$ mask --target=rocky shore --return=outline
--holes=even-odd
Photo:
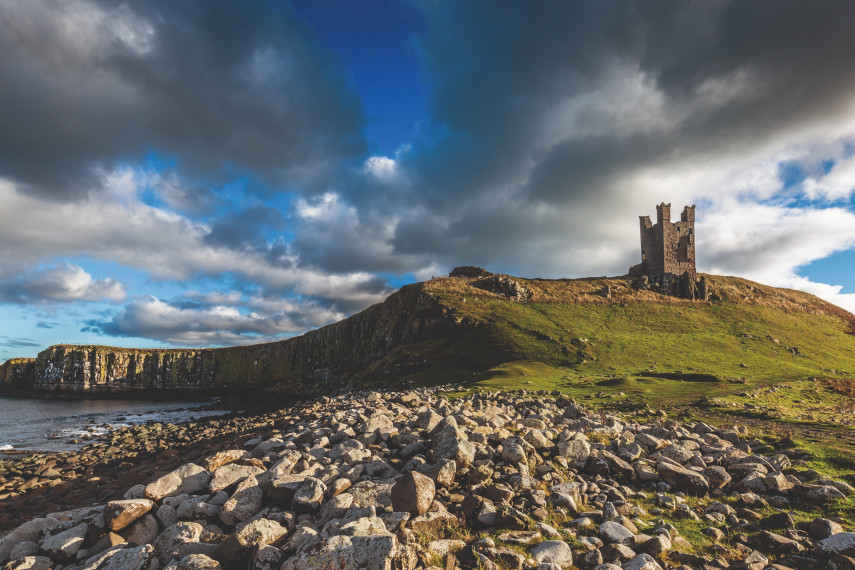
[[[273,413],[185,424],[137,426],[112,432],[107,440],[71,454],[40,455],[0,461],[0,546],[0,564],[6,569],[168,569],[248,568],[271,569],[577,568],[605,570],[855,568],[855,536],[848,521],[821,516],[854,492],[847,482],[829,479],[803,463],[798,450],[781,450],[736,428],[718,428],[699,422],[630,418],[591,411],[554,393],[485,393],[448,400],[442,390],[420,390],[403,393],[366,393],[322,398]]]

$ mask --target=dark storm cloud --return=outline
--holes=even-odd
[[[635,219],[660,201],[714,201],[717,193],[737,193],[737,185],[715,189],[703,186],[661,189],[641,185],[640,180],[650,170],[680,176],[687,168],[736,169],[749,156],[765,156],[818,135],[850,115],[855,87],[855,4],[843,1],[671,1],[649,2],[421,2],[427,25],[417,44],[430,97],[430,120],[395,160],[401,180],[378,181],[370,194],[356,183],[346,195],[364,220],[382,214],[398,219],[387,254],[409,263],[451,265],[495,259],[499,269],[556,274],[582,271],[621,272],[637,252],[630,232],[602,232],[602,227],[634,227]],[[334,241],[313,240],[313,259],[334,269],[345,264]],[[619,250],[588,267],[579,263],[599,243]],[[537,257],[518,245],[534,241],[544,245]],[[379,255],[373,264],[365,267],[382,267]]]
[[[70,1],[0,2],[0,98],[4,111],[0,117],[0,175],[17,181],[27,192],[68,198],[89,189],[100,168],[112,169],[118,161],[134,161],[153,151],[172,160],[181,173],[193,179],[216,181],[248,171],[263,182],[289,186],[321,181],[338,167],[338,161],[360,156],[364,153],[363,120],[359,99],[312,33],[297,21],[288,3],[269,1],[247,3],[235,0],[170,2],[88,0]]]
[[[211,245],[229,247],[239,249],[249,247],[254,247],[267,249],[267,235],[272,232],[281,232],[284,228],[284,218],[280,210],[260,205],[256,205],[241,211],[234,211],[214,219],[210,223],[210,232],[204,240]]]

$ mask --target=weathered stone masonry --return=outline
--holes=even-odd
[[[657,207],[657,223],[653,225],[649,216],[640,216],[641,250],[642,262],[630,268],[630,274],[635,276],[664,274],[681,275],[687,272],[693,275],[696,273],[695,256],[695,235],[694,231],[695,213],[695,206],[685,206],[679,222],[674,223],[670,221],[670,204],[661,203]]]
[[[641,263],[630,268],[629,272],[631,276],[638,277],[637,286],[643,289],[650,289],[664,294],[691,299],[709,299],[709,294],[705,277],[696,278],[695,244],[695,206],[684,206],[679,222],[672,223],[670,213],[671,205],[663,202],[657,206],[657,223],[653,224],[649,216],[640,216]]]

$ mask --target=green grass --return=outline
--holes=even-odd
[[[781,382],[805,381],[812,377],[840,376],[855,369],[855,337],[845,332],[847,323],[835,315],[778,306],[735,302],[658,302],[647,300],[631,300],[621,303],[542,302],[516,303],[494,296],[438,291],[433,294],[457,314],[477,324],[473,332],[480,362],[496,364],[453,379],[470,381],[473,388],[555,390],[576,396],[598,391],[608,394],[623,392],[629,397],[641,397],[653,405],[705,395],[714,397]]]

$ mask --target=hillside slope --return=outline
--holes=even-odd
[[[387,300],[341,322],[280,342],[253,346],[202,350],[141,350],[100,347],[55,346],[41,353],[33,366],[33,389],[42,391],[105,392],[136,390],[253,390],[266,388],[289,394],[325,393],[346,384],[467,382],[489,388],[510,388],[530,385],[572,393],[592,391],[644,393],[662,398],[733,392],[741,386],[811,378],[845,377],[855,371],[854,315],[802,292],[772,288],[734,277],[705,276],[711,293],[709,301],[689,301],[638,289],[629,277],[564,280],[523,279],[475,271],[467,276],[445,277],[404,287]]]
[[[765,383],[821,377],[843,377],[855,372],[855,338],[852,334],[854,315],[809,294],[765,286],[744,279],[707,275],[706,280],[712,293],[709,301],[690,301],[636,289],[630,278],[598,278],[574,280],[520,279],[496,276],[479,279],[443,278],[426,283],[426,290],[457,316],[488,332],[490,346],[502,356],[505,364],[479,374],[476,380],[485,387],[512,388],[531,383],[543,388],[574,392],[594,386],[628,392],[658,392],[661,397],[733,391],[734,385]],[[525,302],[509,302],[505,282],[521,292]]]

